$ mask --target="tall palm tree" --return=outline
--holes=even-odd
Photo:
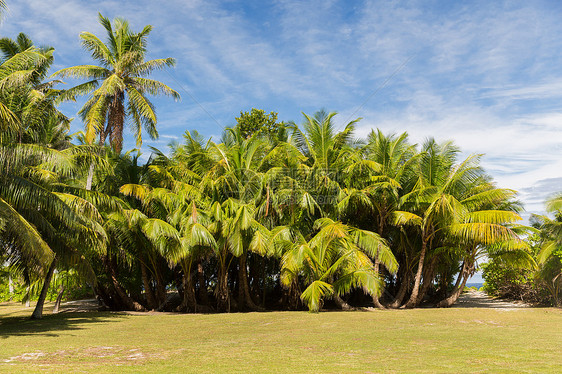
[[[129,119],[138,145],[142,144],[142,128],[144,128],[152,139],[157,138],[158,134],[156,127],[157,119],[154,107],[146,95],[164,94],[179,100],[180,94],[161,82],[147,78],[154,70],[174,66],[175,62],[173,58],[156,59],[145,61],[147,38],[152,29],[149,24],[138,33],[131,31],[128,21],[118,18],[113,21],[113,26],[109,19],[99,14],[99,22],[106,29],[108,41],[105,43],[92,33],[84,32],[80,34],[82,45],[100,65],[81,65],[62,69],[52,75],[63,77],[85,78],[90,80],[67,91],[63,98],[73,100],[79,95],[89,95],[89,99],[79,112],[86,126],[86,141],[91,144],[99,134],[99,143],[103,144],[109,135],[111,146],[117,153],[121,152],[125,119]]]
[[[420,155],[413,146],[408,143],[408,136],[406,132],[397,136],[393,134],[385,136],[380,130],[373,131],[368,135],[367,144],[362,150],[364,157],[377,165],[376,172],[367,173],[368,179],[364,180],[354,172],[349,174],[349,184],[353,183],[366,194],[364,199],[358,199],[358,204],[363,200],[364,211],[368,212],[366,219],[371,225],[367,228],[375,231],[391,243],[391,236],[389,230],[392,224],[392,215],[394,210],[398,209],[400,197],[408,190],[415,174],[414,168]],[[372,300],[376,307],[384,308],[376,294]],[[379,261],[377,256],[374,257],[375,271],[379,273]]]

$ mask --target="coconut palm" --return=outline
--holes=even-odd
[[[37,133],[41,131],[45,123],[49,121],[69,121],[55,107],[54,102],[60,92],[50,88],[57,81],[43,82],[47,70],[53,60],[53,48],[39,49],[32,46],[24,50],[17,50],[13,53],[7,53],[0,66],[0,126],[0,142],[4,143],[9,142],[29,143],[39,141]]]
[[[393,134],[386,136],[379,130],[373,131],[368,135],[367,144],[362,150],[364,157],[371,162],[373,171],[355,168],[350,169],[348,185],[357,187],[354,208],[360,207],[359,211],[364,212],[363,222],[356,222],[360,225],[368,225],[367,229],[372,229],[391,243],[392,241],[390,229],[392,222],[392,214],[399,206],[400,196],[410,189],[414,175],[414,168],[419,157],[414,147],[407,142],[408,134],[404,132],[397,137]],[[379,308],[384,308],[375,294],[373,301],[374,305]],[[379,259],[374,257],[375,271],[379,272]],[[350,199],[354,196],[349,194]]]
[[[157,138],[158,134],[156,127],[157,119],[154,107],[146,95],[164,94],[179,100],[179,93],[161,82],[147,78],[153,71],[174,65],[176,61],[172,58],[156,59],[145,61],[147,38],[152,29],[150,25],[146,26],[138,33],[131,31],[128,21],[118,18],[113,21],[113,26],[109,19],[99,14],[99,22],[106,29],[108,41],[104,43],[92,33],[84,32],[80,34],[82,45],[100,65],[80,65],[59,70],[52,75],[63,77],[84,78],[90,80],[67,91],[64,96],[65,99],[74,99],[80,95],[89,95],[89,98],[82,108],[80,114],[86,126],[86,141],[91,144],[98,134],[100,145],[109,137],[111,146],[117,153],[121,152],[125,120],[129,118],[138,146],[142,145],[142,129],[144,128],[151,138]]]
[[[99,247],[100,241],[105,238],[105,234],[99,223],[100,218],[95,208],[88,202],[76,196],[55,190],[55,185],[59,180],[58,175],[72,175],[75,165],[74,160],[80,152],[90,152],[79,148],[58,151],[35,145],[14,144],[16,145],[0,145],[0,160],[2,160],[0,170],[0,230],[2,234],[2,248],[6,248],[10,257],[25,265],[28,273],[37,274],[46,278],[33,317],[41,318],[42,307],[51,278],[58,261],[69,262],[80,262],[81,258],[79,250],[84,244],[89,248]]]
[[[357,229],[328,218],[320,218],[315,223],[317,234],[308,241],[300,234],[295,242],[281,239],[281,245],[287,247],[282,260],[282,282],[287,286],[293,283],[299,276],[303,276],[306,287],[301,296],[311,312],[319,312],[324,299],[333,299],[342,308],[346,309],[350,307],[340,298],[354,288],[361,287],[369,295],[380,294],[382,287],[382,282],[375,270],[369,256],[377,254],[384,265],[393,273],[397,270],[398,265],[392,253],[381,238],[373,232]]]

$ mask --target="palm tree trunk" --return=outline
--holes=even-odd
[[[117,273],[112,263],[111,259],[106,256],[105,260],[105,264],[109,272],[112,283],[117,296],[119,297],[121,303],[126,306],[127,309],[137,311],[145,311],[145,308],[140,304],[129,296],[123,287],[122,287],[117,278]]]
[[[470,270],[466,264],[466,260],[463,264],[462,272],[459,275],[456,282],[455,287],[451,295],[438,303],[436,307],[449,307],[453,305],[458,299],[465,287],[468,277]],[[462,282],[460,282],[461,280],[462,278]]]
[[[62,299],[65,289],[65,288],[62,284],[56,300],[53,311],[53,314],[55,314],[59,313],[59,311]]]
[[[122,151],[123,132],[124,118],[125,115],[123,102],[124,98],[124,93],[120,92],[115,94],[110,110],[109,121],[111,125],[111,131],[109,132],[110,140],[111,145],[114,151],[118,154]]]
[[[302,305],[302,301],[300,297],[302,293],[300,290],[298,280],[294,279],[288,288],[283,288],[283,295],[281,301],[281,305],[287,305],[288,310],[299,310]]]
[[[163,278],[161,270],[158,263],[154,263],[154,274],[156,285],[156,294],[155,292],[156,299],[156,303],[158,309],[161,306],[166,302],[167,296],[166,284]]]
[[[228,269],[231,262],[227,262],[228,258],[228,253],[224,246],[218,258],[219,263],[218,280],[217,285],[215,290],[215,294],[217,303],[217,311],[222,312],[230,312],[231,302],[229,287],[228,282]]]
[[[197,303],[194,285],[193,278],[193,274],[189,273],[185,275],[184,288],[184,292],[185,304],[188,312],[197,312]]]
[[[111,278],[114,288],[117,294],[126,307],[130,310],[139,311],[145,311],[145,308],[140,304],[129,296],[120,284],[115,276],[112,273]]]
[[[411,295],[409,299],[403,308],[412,308],[416,306],[419,290],[420,285],[421,281],[427,246],[427,241],[424,239],[422,243],[422,247],[418,263],[418,267],[415,278],[414,285]]]
[[[354,308],[352,307],[346,302],[337,294],[334,294],[333,298],[336,304],[340,309],[345,310],[353,310]]]
[[[216,294],[217,300],[217,311],[223,311],[230,312],[230,299],[229,295],[230,295],[228,287],[228,269],[224,268],[220,268],[219,277]]]
[[[13,280],[10,274],[9,277],[8,281],[9,293],[9,301],[12,301],[13,297],[14,289],[13,282]]]
[[[384,215],[382,212],[378,217],[379,224],[378,227],[378,233],[381,239],[384,231]],[[373,295],[372,297],[374,306],[379,309],[387,309],[381,303],[378,295]],[[374,259],[374,271],[377,276],[379,275],[380,266],[380,262],[379,257],[377,252]]]
[[[247,253],[245,252],[240,256],[239,261],[239,308],[248,308],[255,311],[258,310],[262,310],[262,308],[258,307],[251,298],[249,285],[248,283],[247,264],[246,266]]]
[[[30,288],[29,284],[26,288],[26,300],[25,304],[26,308],[29,308],[30,306]]]
[[[198,293],[202,304],[208,306],[209,302],[208,300],[207,285],[206,285],[204,269],[202,264],[200,260],[197,265],[197,272],[199,288]]]
[[[391,308],[399,308],[402,304],[402,302],[408,291],[410,281],[410,277],[406,273],[404,276],[403,280],[401,281],[399,289],[393,301],[389,306]]]
[[[86,183],[86,190],[90,191],[92,188],[94,172],[94,162],[91,162],[89,168]],[[102,147],[105,143],[106,133],[107,132],[102,129],[100,133],[99,146]]]
[[[194,284],[194,275],[191,270],[192,270],[192,259],[184,261],[183,268],[183,280],[184,298],[179,308],[180,310],[190,312],[197,312],[197,303]]]
[[[40,295],[33,313],[31,317],[33,319],[41,319],[42,317],[43,309],[46,298],[50,284],[54,271],[56,267],[57,260],[56,255],[50,266],[46,275],[45,279]]]
[[[374,306],[379,309],[385,309],[387,308],[383,305],[381,303],[378,295],[373,295],[372,298]],[[377,255],[375,258],[374,266],[374,270],[375,274],[379,275],[380,263],[380,262]]]
[[[141,275],[145,292],[147,302],[149,310],[150,309],[155,309],[158,307],[154,293],[150,284],[150,281],[147,269],[145,264],[141,262]]]
[[[430,266],[426,266],[423,274],[423,283],[417,297],[416,301],[415,306],[418,306],[422,301],[425,295],[429,289],[433,282],[434,274],[437,261],[437,257],[434,257],[429,265]]]

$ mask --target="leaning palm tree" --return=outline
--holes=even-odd
[[[55,191],[55,187],[61,176],[74,174],[76,168],[74,160],[80,152],[89,153],[89,149],[71,148],[61,152],[36,145],[14,144],[0,146],[0,247],[6,250],[9,259],[14,259],[26,267],[27,271],[45,279],[33,317],[41,318],[43,305],[52,275],[59,262],[72,262],[78,265],[82,258],[79,248],[92,248],[99,247],[105,238],[105,234],[99,223],[100,217],[95,208],[87,201],[71,194]]]
[[[507,225],[521,219],[517,213],[511,210],[504,210],[499,204],[509,200],[515,193],[510,190],[494,188],[478,163],[478,156],[471,156],[459,164],[455,165],[458,149],[451,143],[439,144],[431,139],[424,145],[419,167],[419,178],[413,191],[402,197],[402,207],[410,207],[409,211],[395,210],[393,214],[396,224],[417,226],[421,247],[418,257],[418,264],[412,292],[404,307],[410,308],[418,305],[434,276],[433,270],[438,259],[436,252],[447,246],[448,239],[452,239],[456,245],[467,245],[473,249],[480,245],[493,245],[501,242],[511,248],[520,247],[522,242],[514,231]],[[428,270],[423,268],[428,254],[433,257]],[[419,289],[423,275],[424,290]]]
[[[157,119],[154,107],[146,95],[164,94],[179,100],[180,94],[161,82],[146,78],[155,70],[173,66],[176,61],[172,58],[156,59],[145,61],[147,38],[152,29],[150,25],[145,26],[142,31],[136,33],[131,30],[127,21],[118,18],[113,21],[113,26],[109,19],[99,14],[99,22],[106,29],[108,41],[105,43],[92,33],[82,32],[80,36],[83,46],[100,65],[81,65],[62,69],[53,74],[62,77],[85,78],[90,80],[67,91],[63,98],[73,100],[78,96],[88,94],[89,98],[80,112],[86,127],[86,141],[91,144],[99,134],[99,143],[104,144],[108,135],[112,148],[118,153],[122,150],[124,120],[129,117],[138,147],[142,142],[142,127],[154,140],[158,135],[156,127]]]

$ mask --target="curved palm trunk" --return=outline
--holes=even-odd
[[[418,297],[420,285],[422,277],[423,268],[427,247],[427,243],[425,239],[422,243],[422,248],[419,259],[418,263],[418,267],[415,278],[414,285],[412,292],[409,299],[406,304],[403,305],[403,308],[411,308],[415,307]]]
[[[353,310],[354,308],[352,307],[346,302],[337,294],[334,294],[333,298],[336,304],[340,309],[345,310]]]
[[[43,309],[47,294],[53,274],[56,267],[57,260],[56,255],[47,272],[43,286],[40,295],[33,313],[31,317],[33,319],[41,319],[42,317]]]
[[[137,311],[145,311],[145,308],[139,303],[131,298],[120,284],[115,276],[112,273],[111,278],[114,288],[122,303],[125,305],[127,309]]]
[[[470,270],[464,261],[462,271],[458,278],[456,282],[455,287],[451,295],[438,303],[436,307],[449,307],[453,305],[458,299],[463,291],[470,274],[471,268]],[[462,278],[462,283],[461,281]]]
[[[131,298],[124,289],[119,282],[117,278],[117,273],[115,269],[111,260],[106,257],[105,262],[110,274],[110,278],[112,282],[113,288],[115,290],[116,294],[120,300],[120,303],[124,305],[128,310],[141,311],[145,311],[145,308],[139,303]]]
[[[405,297],[409,287],[410,279],[406,274],[400,285],[399,289],[393,301],[389,306],[391,308],[399,308],[402,304],[404,297]]]

